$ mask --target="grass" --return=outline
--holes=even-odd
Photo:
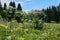
[[[42,30],[38,30],[34,29],[28,30],[28,33],[24,36],[22,37],[25,38],[25,40],[29,40],[27,39],[32,40],[60,40],[60,24],[54,23],[45,23],[45,24]]]
[[[25,23],[23,26],[22,24],[19,24],[15,22],[14,23],[12,22],[11,24],[13,25],[11,27],[13,28],[11,29],[11,33],[9,33],[9,28],[6,29],[5,27],[8,27],[3,24],[2,25],[0,25],[1,28],[0,29],[0,40],[3,40],[3,37],[4,37],[4,39],[6,39],[7,40],[8,39],[8,40],[60,40],[60,24],[57,24],[57,23],[44,23],[44,26],[42,30],[38,30],[31,27],[30,24]],[[6,32],[7,34],[5,34]],[[8,36],[7,36],[8,33]],[[3,27],[2,27],[3,26]],[[9,27],[9,26],[8,26]],[[4,35],[3,34],[4,34]]]
[[[43,32],[43,35],[44,33],[48,33],[44,35],[47,35],[48,37],[46,39],[48,39],[48,40],[60,40],[60,24],[57,24],[57,23],[45,23],[45,25],[42,31]],[[48,36],[49,35],[49,36]]]

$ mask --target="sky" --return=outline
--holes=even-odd
[[[1,0],[2,6],[6,1],[6,3],[8,6],[10,1],[15,1],[17,7],[18,2],[19,3],[21,3],[22,9],[25,10],[32,10],[32,9],[36,10],[40,10],[44,8],[45,9],[50,6],[55,5],[53,6],[58,6],[60,2],[60,0]]]

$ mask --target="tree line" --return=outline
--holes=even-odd
[[[47,22],[49,22],[54,21],[58,23],[59,21],[60,23],[60,4],[57,6],[53,6],[46,9],[42,9],[47,16],[46,19],[47,17]]]
[[[0,16],[2,16],[3,20],[11,21],[12,20],[17,20],[17,22],[22,22],[22,20],[25,21],[25,19],[32,20],[37,17],[39,18],[39,21],[41,19],[45,21],[45,22],[49,22],[54,21],[58,23],[59,21],[60,23],[60,4],[57,6],[53,6],[46,9],[38,10],[32,10],[28,12],[28,14],[23,13],[22,8],[20,3],[18,3],[17,8],[15,2],[11,2],[10,1],[9,6],[8,8],[6,3],[5,2],[3,8],[1,2],[0,3]]]

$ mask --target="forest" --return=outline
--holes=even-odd
[[[57,6],[51,6],[45,9],[39,10],[31,10],[27,12],[23,11],[22,7],[20,3],[19,2],[16,8],[16,4],[13,0],[13,3],[12,0],[9,4],[9,5],[8,7],[6,3],[5,2],[3,7],[0,1],[0,40],[60,40],[60,4]]]

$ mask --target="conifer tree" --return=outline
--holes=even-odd
[[[20,3],[19,2],[17,9],[18,10],[22,11],[22,8]]]
[[[7,6],[5,2],[4,4],[4,10],[8,9],[7,8]]]
[[[14,9],[16,6],[14,1],[13,4]]]
[[[0,14],[2,10],[2,5],[0,1]]]
[[[13,2],[11,1],[9,5],[9,6],[13,6]]]

